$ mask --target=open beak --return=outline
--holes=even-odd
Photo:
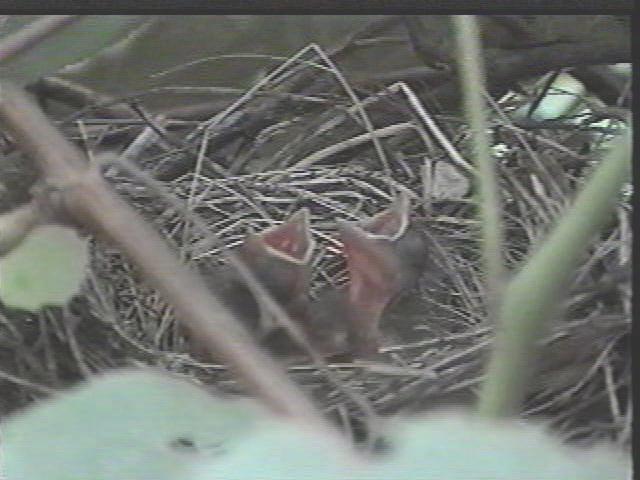
[[[252,233],[245,240],[246,249],[255,251],[261,249],[267,254],[291,263],[300,265],[307,264],[310,260],[315,246],[315,242],[311,234],[309,219],[309,212],[307,208],[302,208],[295,213],[286,221],[279,225],[276,225],[268,228],[258,234]]]
[[[394,241],[401,237],[406,232],[409,221],[410,201],[405,192],[400,192],[389,207],[368,219],[357,223],[372,238],[379,238]]]
[[[400,261],[394,249],[394,243],[407,231],[409,218],[409,200],[406,194],[400,194],[388,208],[370,218],[356,223],[344,222],[338,223],[351,282],[351,289],[356,297],[375,295],[385,298],[385,303],[395,294],[402,268]]]
[[[368,219],[357,223],[341,222],[339,228],[343,244],[343,251],[346,259],[350,280],[347,294],[350,312],[351,329],[356,343],[362,344],[357,349],[370,352],[376,349],[374,345],[378,336],[378,325],[383,312],[391,300],[398,294],[402,284],[402,264],[394,248],[394,243],[406,232],[408,225],[409,201],[406,195],[400,194],[390,207]]]
[[[286,221],[281,224],[270,227],[259,233],[251,233],[246,237],[241,249],[242,258],[254,272],[258,279],[291,318],[302,317],[307,305],[309,270],[315,244],[311,234],[308,209],[304,208],[295,213]],[[255,294],[260,310],[260,321],[261,329],[266,332],[274,329],[279,322],[266,305],[262,296]]]

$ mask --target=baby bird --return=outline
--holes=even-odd
[[[259,233],[250,233],[235,251],[238,257],[252,272],[256,279],[292,319],[304,317],[308,308],[309,276],[309,265],[315,245],[309,226],[309,212],[305,207],[294,214],[282,224],[270,227]],[[258,340],[268,335],[275,327],[277,320],[265,304],[265,300],[232,265],[210,267],[202,267],[201,271],[209,287],[224,304],[251,332],[255,332]],[[195,354],[201,356],[203,349],[197,345],[197,340],[190,339]]]
[[[387,309],[404,293],[414,288],[426,265],[426,240],[422,233],[409,224],[409,198],[401,193],[389,207],[371,218],[356,223],[340,222],[339,227],[349,278],[349,282],[344,287],[324,289],[310,304],[309,308],[302,310],[297,319],[314,347],[325,357],[365,357],[376,353],[380,345],[381,337],[379,325]],[[300,356],[305,354],[285,332],[279,331],[268,338],[271,351],[290,354],[296,351]]]
[[[256,277],[302,331],[313,348],[324,357],[346,356],[365,357],[376,353],[381,343],[380,323],[385,311],[406,292],[413,288],[424,271],[427,259],[426,240],[422,232],[411,226],[409,221],[410,203],[407,196],[401,192],[388,208],[368,219],[357,222],[339,222],[339,228],[349,279],[348,285],[338,288],[327,288],[312,301],[309,294],[310,262],[315,244],[310,231],[308,209],[300,210],[284,223],[270,228],[258,234],[252,233],[238,249],[238,255],[254,273]],[[290,359],[299,358],[307,353],[276,320],[269,312],[260,296],[230,267],[221,267],[206,273],[211,287],[238,318],[251,330],[258,332],[258,339],[264,347],[277,356]]]
[[[368,219],[355,223],[341,222],[339,227],[350,280],[346,292],[347,316],[350,344],[356,356],[366,356],[376,353],[380,345],[381,336],[379,327],[384,311],[406,292],[414,287],[425,268],[427,259],[427,242],[425,236],[417,229],[411,226],[409,221],[410,203],[406,194],[400,193],[389,208]]]
[[[338,226],[342,242],[349,278],[347,285],[338,288],[330,287],[320,292],[317,298],[311,302],[309,308],[300,310],[296,319],[307,335],[313,347],[325,357],[361,357],[376,353],[380,345],[381,336],[379,326],[383,313],[404,292],[413,287],[424,270],[426,259],[426,243],[422,233],[409,225],[409,198],[404,194],[399,194],[388,208],[368,219],[357,222],[340,222]],[[301,356],[306,353],[284,332],[279,331],[268,337],[269,350],[278,354]]]

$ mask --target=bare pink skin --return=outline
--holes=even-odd
[[[422,271],[426,257],[426,243],[423,236],[409,226],[409,202],[407,196],[399,195],[390,207],[371,218],[357,224],[341,223],[340,228],[350,281],[347,291],[348,313],[351,340],[356,354],[365,356],[374,354],[379,350],[381,336],[379,329],[380,321],[385,310],[403,291],[412,288]]]
[[[237,251],[238,256],[252,271],[257,279],[293,320],[301,319],[307,316],[309,283],[309,264],[315,244],[311,236],[307,209],[303,209],[291,216],[286,222],[269,228],[259,233],[250,233]],[[228,266],[204,269],[204,275],[211,288],[243,323],[260,337],[266,334],[273,320],[260,295],[253,291],[236,270]],[[191,341],[197,353],[200,349],[196,347],[197,341]]]

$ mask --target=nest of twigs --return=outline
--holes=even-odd
[[[157,118],[143,112],[144,97],[140,97],[129,122],[101,117],[91,107],[72,114],[73,122],[60,122],[70,138],[77,139],[98,157],[106,147],[156,181],[152,184],[121,162],[111,162],[104,173],[119,193],[154,223],[185,260],[195,264],[221,261],[219,244],[211,240],[215,234],[227,248],[237,245],[250,227],[259,230],[307,205],[318,246],[314,262],[314,288],[345,281],[335,229],[337,219],[357,220],[386,207],[395,188],[410,191],[416,220],[431,240],[430,264],[417,289],[398,302],[389,318],[408,323],[411,333],[386,346],[379,362],[330,364],[327,370],[310,362],[286,366],[292,378],[317,398],[319,403],[342,420],[366,417],[372,411],[383,414],[460,403],[470,405],[482,378],[484,361],[491,346],[492,326],[486,317],[477,225],[467,169],[470,148],[468,130],[460,116],[430,115],[410,87],[346,90],[330,70],[304,86],[273,78],[225,111],[214,106],[203,118]],[[119,252],[98,241],[94,242],[92,266],[82,293],[65,309],[48,309],[36,315],[5,311],[2,321],[2,411],[8,412],[49,391],[110,367],[136,364],[152,364],[196,378],[225,391],[240,392],[242,388],[224,366],[202,363],[192,358],[170,308]],[[545,418],[565,439],[586,444],[606,438],[629,446],[631,421],[629,333],[630,329],[630,204],[622,198],[610,225],[592,245],[571,285],[567,285],[565,304],[542,346],[524,415]],[[508,94],[493,106],[491,121],[506,227],[505,261],[514,272],[540,242],[574,197],[598,155],[598,145],[608,134],[593,127],[588,116],[571,128],[520,129],[509,120],[509,112],[530,100],[525,94]],[[195,214],[205,221],[210,232],[201,232],[192,221]],[[291,67],[299,76],[313,66]],[[153,185],[163,187],[170,197],[160,195]],[[375,143],[367,133],[373,129],[378,135]]]

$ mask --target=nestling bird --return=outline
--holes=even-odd
[[[350,343],[356,355],[369,355],[377,352],[380,345],[381,336],[379,327],[384,311],[405,292],[413,288],[424,271],[427,259],[427,244],[425,236],[417,229],[411,226],[409,221],[410,203],[406,194],[400,193],[390,207],[370,218],[357,223],[341,222],[339,227],[350,280],[346,291]]]
[[[309,276],[309,264],[315,244],[310,232],[309,223],[309,213],[307,209],[301,209],[283,223],[269,228],[259,233],[250,233],[236,251],[238,257],[252,272],[258,281],[291,318],[297,319],[305,316],[308,308]],[[263,298],[240,274],[232,265],[211,267],[202,267],[201,272],[212,291],[250,331],[257,332],[258,339],[265,337],[274,329],[277,321],[266,306]],[[190,339],[196,355],[203,350],[197,346],[197,340]]]
[[[286,222],[257,234],[251,233],[238,250],[238,254],[291,319],[301,328],[313,348],[326,357],[346,355],[360,357],[376,353],[381,343],[380,323],[386,309],[405,293],[413,288],[424,271],[427,257],[426,240],[422,232],[411,226],[409,221],[410,203],[406,194],[399,194],[388,208],[368,219],[357,222],[339,222],[339,228],[349,279],[348,285],[338,288],[327,288],[312,301],[309,294],[310,261],[315,243],[310,234],[308,211],[304,209],[296,213]],[[226,267],[206,274],[212,288],[243,323],[253,331],[259,332],[258,338],[265,347],[278,356],[294,358],[307,353],[291,337],[286,328],[278,325],[259,297],[233,269]]]
[[[306,332],[313,345],[325,356],[367,356],[377,352],[381,339],[379,325],[387,308],[406,292],[413,288],[424,271],[426,263],[426,239],[420,231],[410,225],[409,218],[410,203],[407,196],[400,193],[389,207],[371,218],[356,223],[340,222],[339,227],[350,282],[341,288],[326,288],[297,319]],[[296,347],[286,334],[269,336],[270,350],[280,353],[296,351]]]

